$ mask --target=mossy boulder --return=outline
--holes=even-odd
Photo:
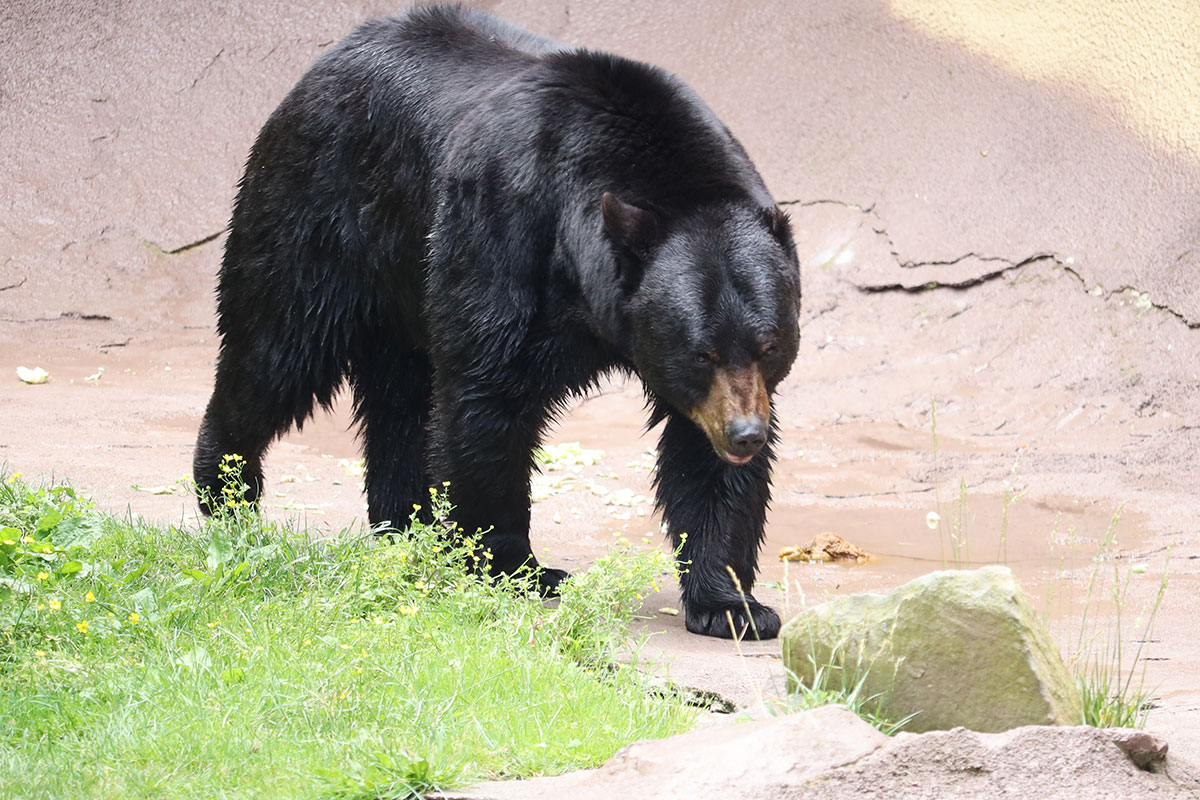
[[[915,715],[904,729],[917,732],[963,727],[980,732],[999,732],[1026,725],[1080,725],[1084,716],[1078,690],[1045,626],[1006,567],[987,567],[972,571],[939,571],[919,578],[884,595],[862,594],[837,598],[801,613],[785,626],[780,635],[791,690],[796,678],[811,686],[817,668],[827,664],[825,679],[853,686],[862,678],[864,696],[876,696],[885,712],[894,718]]]

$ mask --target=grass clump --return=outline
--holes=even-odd
[[[1135,630],[1141,628],[1131,655],[1125,646],[1128,591],[1133,575],[1145,571],[1145,565],[1126,567],[1123,575],[1119,564],[1116,531],[1123,507],[1113,514],[1092,565],[1074,654],[1071,660],[1084,709],[1084,723],[1096,727],[1143,728],[1151,706],[1152,688],[1146,684],[1146,649],[1152,638],[1153,624],[1167,588],[1170,554],[1168,550],[1157,592],[1142,618],[1133,622]],[[1107,626],[1099,623],[1104,611],[1108,612]]]
[[[360,531],[315,541],[304,531],[266,521],[242,501],[239,486],[223,500],[226,511],[194,530],[111,518],[66,486],[32,487],[10,476],[0,481],[0,797],[278,797],[401,798],[487,778],[528,776],[597,765],[629,741],[672,734],[688,727],[692,712],[648,692],[638,671],[603,669],[617,647],[628,647],[633,601],[660,574],[667,560],[624,551],[566,583],[560,608],[550,609],[515,580],[495,583],[474,578],[471,569],[488,554],[452,529],[444,496],[434,494],[434,523],[383,537]]]
[[[867,694],[866,687],[870,669],[851,669],[836,647],[825,663],[818,664],[812,654],[808,656],[812,679],[804,679],[792,672],[788,672],[790,693],[786,696],[785,707],[788,712],[809,710],[833,704],[846,706],[850,711],[886,735],[891,736],[900,732],[917,714],[898,717],[886,709],[887,698],[883,693]]]

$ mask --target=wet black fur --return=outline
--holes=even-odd
[[[684,532],[682,590],[689,631],[729,637],[728,610],[740,632],[749,622],[725,566],[737,573],[760,636],[775,636],[780,618],[751,597],[767,506],[772,443],[744,467],[725,463],[686,413],[705,399],[716,364],[744,367],[757,360],[771,391],[791,367],[798,340],[799,272],[789,228],[740,145],[691,88],[662,70],[615,56],[567,48],[476,11],[440,6],[366,24],[319,59],[271,116],[252,149],[233,213],[218,289],[220,347],[215,387],[200,430],[194,461],[197,485],[216,494],[221,455],[241,453],[255,496],[262,486],[261,456],[273,440],[330,402],[346,380],[351,385],[365,454],[369,519],[402,525],[431,485],[448,479],[459,525],[484,530],[498,570],[534,565],[528,536],[531,454],[554,413],[612,370],[638,374],[644,380],[654,422],[663,421],[656,497],[676,545]],[[622,201],[607,221],[600,208],[606,191]],[[566,573],[545,569],[540,580],[551,589]]]

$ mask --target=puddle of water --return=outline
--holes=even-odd
[[[972,569],[994,563],[1010,567],[1036,608],[1050,616],[1077,616],[1086,600],[1086,582],[1117,510],[1116,505],[1068,496],[1010,502],[1006,527],[1004,497],[992,495],[968,496],[965,508],[944,499],[939,508],[932,494],[927,496],[928,506],[907,508],[833,508],[814,506],[781,505],[773,509],[761,563],[761,581],[776,583],[787,581],[790,591],[802,590],[810,606],[833,595],[884,591],[937,569]],[[829,564],[781,563],[776,556],[783,546],[805,544],[821,531],[832,532],[873,554],[866,564],[833,563]],[[1151,537],[1144,516],[1124,511],[1116,524],[1116,546],[1126,553],[1144,551]],[[940,514],[936,529],[931,529],[926,519],[931,510]],[[1159,578],[1149,569],[1144,578],[1155,582]],[[1119,566],[1124,575],[1132,561]]]
[[[908,462],[894,458],[907,450],[921,456],[928,437],[918,432],[885,430],[886,426],[846,426],[846,432],[869,455],[853,454],[844,464],[824,463],[840,449],[797,434],[795,440],[809,446],[803,457],[781,458],[776,502],[771,511],[760,563],[760,583],[787,585],[811,605],[834,595],[889,589],[934,570],[1004,564],[1011,568],[1036,607],[1050,617],[1067,618],[1079,615],[1086,597],[1086,580],[1118,504],[1067,496],[1025,498],[1009,503],[1005,527],[1005,500],[999,495],[969,494],[962,509],[956,492],[921,492],[928,484],[902,475]],[[583,469],[573,490],[534,503],[532,537],[535,552],[548,562],[576,570],[607,549],[615,534],[647,547],[663,547],[658,518],[647,501],[644,516],[631,508],[611,505],[588,485],[651,496],[650,471],[640,468],[657,436],[643,434],[644,415],[629,412],[641,402],[635,385],[614,382],[592,399],[579,405],[548,434],[549,442],[577,441],[606,451],[600,463]],[[348,399],[343,396],[332,414],[319,413],[301,433],[293,432],[274,448],[275,472],[296,473],[302,482],[294,487],[274,481],[273,488],[308,502],[340,508],[348,501],[359,514],[362,500],[357,483],[336,470],[336,458],[358,458]],[[782,564],[776,556],[782,547],[805,544],[822,531],[830,531],[873,554],[867,564]],[[1117,523],[1117,545],[1124,553],[1143,551],[1151,538],[1145,517],[1126,511]],[[814,491],[847,495],[894,484],[902,496],[880,499],[864,496],[849,502],[823,503]],[[161,420],[164,427],[195,426],[195,418]],[[936,530],[926,523],[930,510],[941,514]],[[304,455],[312,461],[304,468],[291,462]],[[1157,581],[1152,569],[1144,578]],[[641,538],[652,531],[648,545]]]

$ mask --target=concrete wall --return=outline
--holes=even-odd
[[[1200,6],[1191,0],[1152,2],[895,0],[607,2],[497,1],[482,5],[549,36],[663,64],[693,83],[744,142],[780,201],[824,200],[872,209],[872,225],[885,233],[895,257],[870,265],[900,283],[969,280],[1002,263],[1048,253],[1078,273],[1082,290],[1134,287],[1193,324],[1200,324],[1200,289],[1191,277],[1200,258],[1200,26]],[[311,60],[359,21],[394,9],[380,2],[218,2],[178,5],[145,0],[90,4],[19,0],[0,15],[0,284],[25,283],[0,295],[1,316],[12,317],[14,302],[36,315],[87,308],[153,317],[148,299],[197,298],[196,315],[206,314],[217,248],[200,248],[204,258],[163,260],[160,254],[212,236],[224,226],[240,167],[258,126]]]

